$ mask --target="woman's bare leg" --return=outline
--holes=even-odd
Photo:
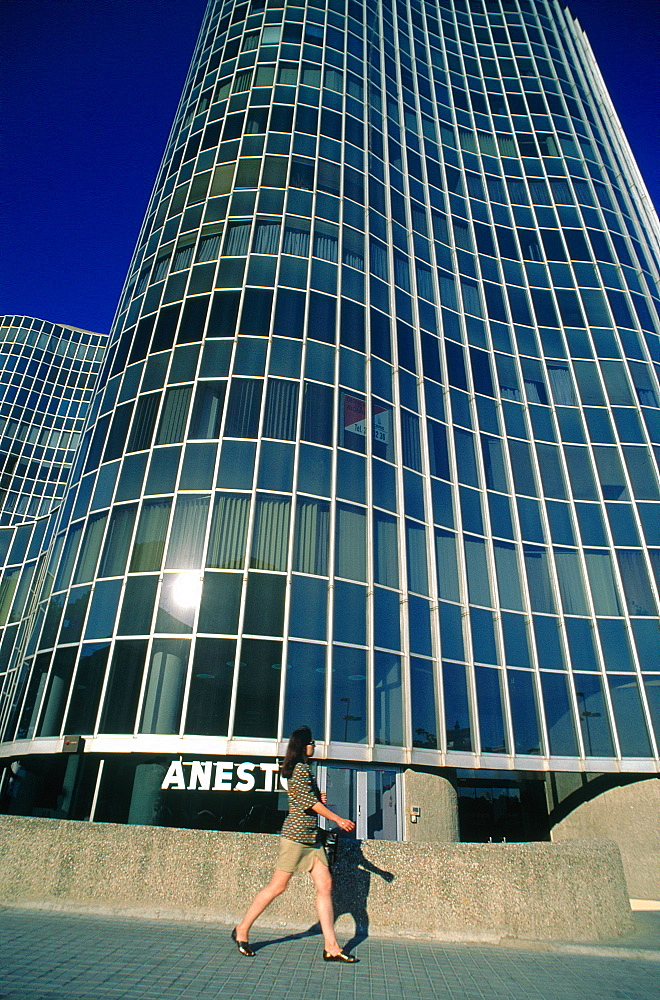
[[[338,954],[341,949],[336,939],[334,927],[334,912],[331,894],[332,888],[332,877],[328,867],[315,859],[310,874],[316,888],[316,907],[324,939],[324,950],[331,954]]]
[[[248,937],[251,926],[258,917],[274,899],[285,891],[291,878],[292,873],[281,871],[276,869],[270,882],[258,893],[242,920],[236,927],[236,935],[239,941],[248,941]]]

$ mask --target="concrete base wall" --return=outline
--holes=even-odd
[[[367,841],[342,843],[335,873],[335,900],[338,928],[343,938],[356,932],[456,940],[497,940],[508,937],[538,940],[601,940],[629,933],[633,927],[621,859],[615,844],[605,842],[500,844],[454,844]],[[0,903],[55,908],[92,909],[142,915],[236,923],[256,892],[271,876],[279,838],[271,835],[244,834],[14,817],[0,817]],[[261,918],[257,926],[291,930],[307,929],[316,922],[313,888],[307,875],[299,875]]]
[[[660,901],[660,778],[651,778],[608,790],[590,801],[583,803],[552,829],[552,838],[554,843],[594,838],[604,838],[616,842],[620,849],[630,898]]]

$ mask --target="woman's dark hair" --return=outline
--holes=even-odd
[[[281,768],[281,773],[283,777],[290,778],[297,763],[301,761],[305,760],[305,750],[312,740],[312,734],[309,726],[302,726],[292,731],[289,741],[286,753]]]

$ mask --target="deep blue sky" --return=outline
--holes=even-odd
[[[178,101],[203,14],[206,0],[0,0],[2,147],[0,151],[0,313],[27,314],[102,332],[109,328]],[[656,205],[660,205],[659,156],[659,101],[660,0],[570,0],[570,4],[588,33],[610,92]]]

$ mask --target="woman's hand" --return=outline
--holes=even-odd
[[[337,824],[342,831],[347,832],[353,832],[355,829],[355,823],[351,820],[339,817],[337,819]]]
[[[327,793],[325,792],[320,792],[320,801],[324,804],[328,803],[327,802]]]

